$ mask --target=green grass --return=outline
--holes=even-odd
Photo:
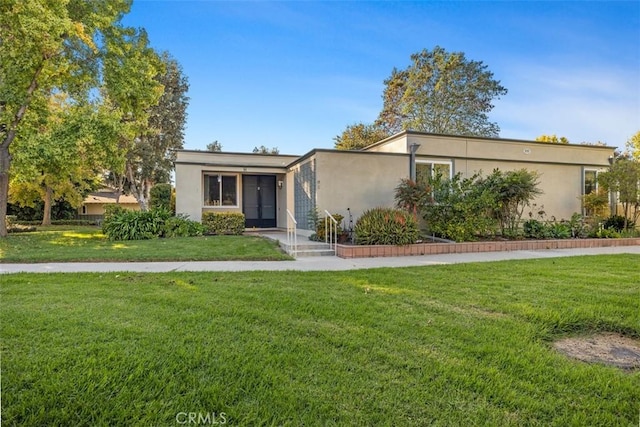
[[[554,426],[637,426],[640,407],[640,373],[570,360],[554,351],[551,342],[559,337],[611,330],[640,338],[640,289],[637,254],[600,256],[344,272],[175,273],[167,274],[23,274],[0,276],[0,335],[2,339],[2,425],[175,425],[178,413],[224,414],[227,424],[245,426],[272,425],[359,425],[422,426],[427,425]]]
[[[10,234],[6,239],[0,239],[0,263],[70,262],[75,261],[83,262],[162,261],[201,261],[252,260],[286,260],[291,258],[279,250],[276,243],[265,238],[254,236],[209,236],[129,241],[108,241],[98,227],[89,227],[53,226],[34,232]]]

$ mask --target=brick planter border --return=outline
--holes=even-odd
[[[482,242],[448,243],[425,243],[401,246],[385,245],[373,245],[367,246],[336,244],[336,256],[344,258],[386,257],[428,255],[457,253],[535,250],[563,249],[629,246],[640,245],[640,238],[622,238],[620,239],[580,239],[546,240],[495,241]]]

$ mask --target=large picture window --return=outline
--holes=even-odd
[[[452,179],[452,163],[447,161],[416,161],[416,181],[422,184],[426,184],[429,177],[437,176],[437,174],[441,174],[443,178]]]
[[[237,191],[237,175],[207,174],[204,177],[204,206],[238,206]]]

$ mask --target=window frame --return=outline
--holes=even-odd
[[[600,169],[594,168],[590,168],[584,167],[582,173],[582,189],[581,191],[583,196],[591,193],[592,192],[596,192],[596,194],[599,189],[598,179],[598,175],[603,171]],[[595,172],[595,179],[594,186],[593,190],[589,193],[585,192],[587,180],[586,177],[587,172]]]
[[[435,170],[435,165],[447,165],[449,168],[449,174],[448,179],[452,179],[454,174],[453,167],[453,160],[443,160],[421,159],[416,159],[416,181],[417,179],[417,171],[419,165],[430,165],[430,173],[433,178]]]
[[[236,173],[222,172],[203,172],[203,178],[202,197],[201,201],[204,208],[219,209],[236,209],[240,207],[240,191],[239,187],[240,179],[239,180],[240,175]],[[223,204],[223,189],[225,177],[234,178],[235,180],[235,197],[234,204],[228,205]],[[206,204],[207,190],[207,180],[209,179],[217,180],[218,190],[220,197],[219,204]]]

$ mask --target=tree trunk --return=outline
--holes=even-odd
[[[5,139],[0,147],[0,237],[6,237],[8,233],[7,226],[6,217],[8,201],[9,179],[10,156],[8,148],[9,146]]]
[[[131,187],[132,193],[138,202],[140,207],[142,211],[148,211],[148,201],[145,196],[144,181],[141,182],[139,186],[135,180],[135,176],[133,172],[133,167],[129,164],[126,171],[129,182]]]
[[[38,85],[37,81],[44,67],[46,61],[49,57],[44,57],[37,67],[35,71],[29,87],[27,88],[26,99],[17,112],[11,124],[6,128],[3,127],[3,132],[7,132],[3,136],[2,142],[0,145],[0,238],[8,237],[6,215],[8,202],[9,176],[11,157],[9,153],[9,147],[15,138],[16,134],[16,130],[23,118],[31,101],[31,98]]]
[[[52,197],[53,191],[49,186],[46,186],[44,198],[44,208],[42,226],[50,226],[51,224]]]

